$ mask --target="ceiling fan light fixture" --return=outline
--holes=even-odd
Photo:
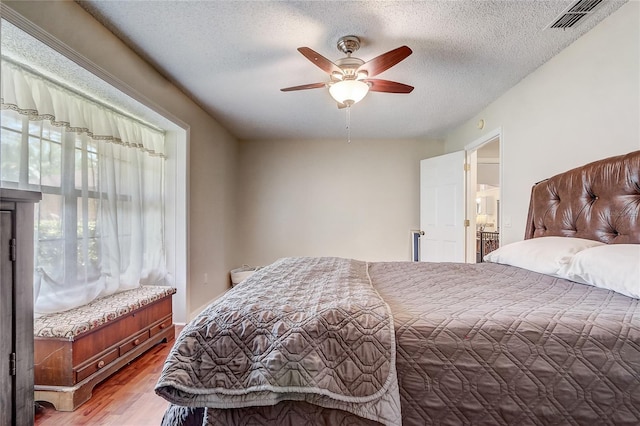
[[[344,80],[335,83],[330,86],[329,91],[331,95],[339,104],[343,104],[349,106],[358,102],[365,97],[369,90],[369,85],[363,81],[357,80]]]
[[[345,36],[338,41],[338,49],[348,56],[333,62],[312,49],[308,47],[298,47],[298,51],[316,66],[329,75],[330,81],[326,83],[313,83],[279,89],[284,92],[328,87],[330,94],[338,104],[339,108],[349,107],[363,99],[369,91],[393,93],[409,93],[413,90],[412,86],[388,80],[376,79],[371,78],[385,71],[408,57],[413,51],[407,46],[401,46],[376,57],[366,62],[351,55],[360,47],[360,40],[355,36]]]

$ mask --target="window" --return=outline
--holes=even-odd
[[[34,190],[43,192],[43,200],[37,205],[36,224],[36,255],[39,267],[47,271],[56,271],[54,278],[58,281],[81,274],[94,278],[99,275],[99,250],[96,223],[97,206],[100,198],[96,190],[97,149],[90,139],[54,126],[46,120],[28,122],[28,117],[11,112],[4,112],[1,128],[2,134],[2,186]],[[65,248],[72,251],[69,258],[78,260],[70,263],[66,257],[62,257]]]
[[[24,86],[38,94],[34,99],[52,99],[56,102],[44,102],[34,108],[20,105],[20,94],[3,93],[1,117],[0,178],[3,187],[41,191],[44,196],[36,211],[36,271],[34,287],[36,299],[36,312],[53,312],[85,304],[97,297],[136,287],[142,283],[163,283],[166,275],[164,253],[164,137],[162,133],[72,93],[15,65],[2,62],[3,80],[7,72],[16,81],[24,81]],[[54,106],[66,105],[57,112]]]

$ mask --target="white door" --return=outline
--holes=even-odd
[[[465,241],[466,237],[465,216],[465,151],[460,151],[420,161],[420,226],[424,234],[420,239],[420,260],[434,262],[465,262]]]

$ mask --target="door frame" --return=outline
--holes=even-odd
[[[499,167],[499,179],[500,185],[499,189],[500,199],[499,208],[497,217],[499,222],[501,221],[503,216],[502,212],[503,204],[502,200],[503,196],[503,154],[504,140],[502,127],[497,127],[471,142],[464,147],[466,154],[467,161],[471,166],[471,171],[466,173],[466,214],[469,221],[468,231],[466,234],[467,241],[466,242],[466,255],[467,263],[476,263],[476,232],[472,232],[476,227],[476,204],[477,170],[476,151],[484,145],[499,138],[499,154],[500,158]],[[502,237],[502,233],[499,234],[499,244],[501,244]],[[501,223],[496,223],[498,229],[502,229]]]

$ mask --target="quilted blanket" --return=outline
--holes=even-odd
[[[381,262],[370,264],[369,272],[375,287],[393,311],[397,341],[397,367],[404,426],[441,425],[586,425],[640,426],[640,301],[614,292],[506,265],[484,263],[478,264]]]
[[[336,258],[286,258],[260,270],[211,305],[183,329],[167,359],[155,392],[174,404],[187,407],[205,407],[209,410],[274,405],[282,401],[302,401],[321,407],[339,410],[388,425],[401,425],[400,400],[395,367],[396,355],[394,329],[390,309],[371,284],[367,262]]]

